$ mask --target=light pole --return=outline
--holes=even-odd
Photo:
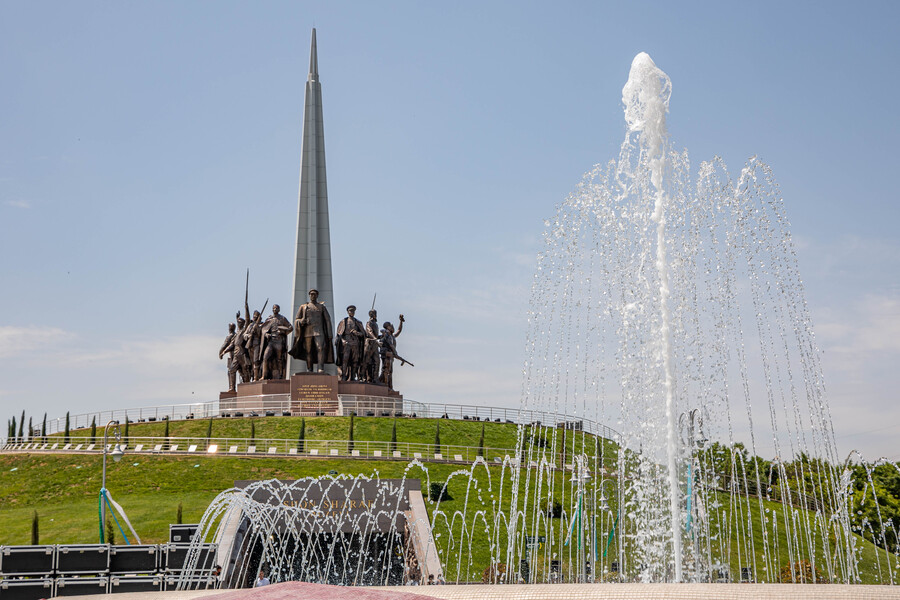
[[[99,525],[100,529],[100,544],[105,543],[105,532],[106,496],[106,476],[107,454],[110,454],[115,462],[119,462],[124,454],[124,448],[120,445],[121,435],[119,428],[119,422],[116,420],[110,420],[105,427],[103,446],[102,479],[100,494],[100,508],[99,515],[100,521]],[[114,426],[114,434],[116,443],[112,451],[108,453],[108,438],[110,426]]]

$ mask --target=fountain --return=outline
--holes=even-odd
[[[617,571],[640,581],[710,581],[740,576],[746,580],[778,581],[783,567],[808,562],[812,576],[847,582],[859,580],[857,540],[850,533],[850,517],[816,345],[783,202],[769,167],[753,157],[733,181],[719,158],[701,164],[694,178],[687,153],[672,151],[665,126],[672,82],[643,52],[635,57],[623,94],[627,132],[617,161],[593,167],[548,222],[534,281],[524,375],[523,408],[551,405],[555,411],[615,423],[622,435],[614,468],[597,467],[618,490],[621,542]],[[527,443],[536,433],[524,430],[519,447],[541,458],[548,453]],[[565,441],[553,430],[551,446],[557,454],[561,444],[586,445],[573,434]],[[583,577],[586,571],[579,557],[571,570]],[[574,469],[558,463],[548,476]],[[893,583],[896,569],[888,568],[881,576]],[[572,487],[569,498],[585,494],[581,487]]]
[[[357,584],[398,583],[422,577],[413,567],[431,560],[449,582],[781,582],[897,583],[900,572],[897,526],[879,517],[872,465],[854,479],[852,460],[838,456],[813,329],[782,198],[770,168],[754,156],[733,180],[719,158],[701,164],[693,176],[687,151],[673,151],[665,127],[672,82],[643,52],[635,58],[623,94],[627,132],[617,160],[594,166],[548,221],[533,283],[523,375],[522,416],[534,409],[568,417],[519,425],[516,455],[491,464],[480,458],[467,468],[443,471],[414,459],[399,482],[379,483],[378,477],[330,477],[299,482],[254,482],[221,494],[204,514],[200,538],[215,539],[230,552],[232,585],[244,585],[258,563],[273,565],[273,581],[292,579]],[[335,485],[349,498],[355,488],[373,485],[377,509],[365,515],[328,511],[323,503]],[[404,483],[418,478],[429,490],[434,475],[441,493],[417,515],[398,503]],[[611,423],[621,434],[604,438],[590,424]],[[413,530],[420,531],[415,552],[410,551]]]

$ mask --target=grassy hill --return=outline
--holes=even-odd
[[[335,472],[339,474],[421,479],[423,492],[427,498],[428,483],[449,481],[450,500],[443,501],[439,508],[445,515],[464,514],[465,518],[450,526],[433,519],[438,548],[446,566],[448,580],[480,580],[481,573],[491,562],[491,556],[504,556],[506,545],[503,536],[490,540],[486,526],[478,526],[479,512],[490,522],[497,508],[508,514],[513,489],[496,463],[469,469],[458,464],[434,463],[410,466],[406,459],[400,461],[258,456],[251,458],[229,456],[128,454],[118,463],[108,462],[107,484],[114,498],[124,507],[144,543],[166,542],[169,524],[175,522],[179,503],[183,506],[183,522],[197,522],[214,496],[231,487],[235,480],[316,477]],[[29,544],[33,511],[40,515],[40,543],[91,543],[98,539],[97,509],[102,457],[97,454],[0,454],[0,545]],[[438,423],[442,445],[478,446],[483,426],[485,447],[515,448],[517,428],[511,424],[429,419],[368,418],[354,418],[354,440],[389,442],[396,421],[398,443],[433,443]],[[257,438],[296,439],[301,421],[293,416],[249,419],[214,419],[212,435],[217,438],[247,438],[253,430]],[[350,418],[337,417],[306,418],[306,439],[347,440]],[[863,583],[878,583],[875,546],[859,538]],[[169,436],[206,438],[208,420],[169,422]],[[560,470],[554,482],[547,489],[566,506],[572,506],[569,476]],[[167,424],[158,422],[129,425],[129,436],[163,436]],[[606,440],[600,445],[607,466],[613,466],[616,446]],[[540,577],[550,558],[537,551],[532,572]],[[565,517],[547,519],[547,527],[558,536],[568,522]],[[71,438],[87,438],[90,428],[71,432]],[[585,451],[591,456],[598,447],[588,436]],[[468,532],[460,537],[460,522],[468,520]],[[756,502],[750,504],[754,524],[758,519]],[[609,516],[616,514],[615,498],[610,498]],[[581,451],[581,434],[576,435],[576,451]],[[778,509],[777,503],[765,502],[765,509]],[[739,558],[735,558],[732,572],[739,572]],[[605,561],[615,560],[615,546]],[[437,505],[426,501],[429,512]],[[568,558],[560,555],[565,569]],[[763,572],[756,575],[769,580]]]

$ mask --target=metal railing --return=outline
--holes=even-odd
[[[611,440],[620,441],[620,434],[612,428],[587,418],[545,411],[460,404],[431,404],[403,399],[401,415],[419,418],[443,418],[457,420],[478,421],[527,425],[539,423],[548,427],[574,426],[578,430]],[[219,401],[166,405],[136,408],[125,408],[69,415],[69,431],[88,429],[94,422],[99,429],[110,421],[139,423],[169,420],[202,419],[223,416]],[[267,400],[265,408],[250,408],[240,411],[243,417],[258,416],[280,416],[291,411],[290,399]],[[46,436],[64,433],[66,426],[66,416],[47,420]],[[25,432],[28,439],[42,435],[40,422],[29,435]],[[385,411],[371,411],[377,414],[359,414],[356,416],[390,416],[377,413]],[[5,445],[16,439],[0,438],[0,444]],[[229,405],[227,413],[232,414],[236,410]]]
[[[245,438],[161,437],[127,436],[125,452],[131,454],[176,454],[230,456],[295,456],[329,458],[359,457],[381,460],[413,460],[458,462],[472,464],[480,455],[489,463],[502,463],[505,458],[515,455],[515,449],[503,448],[481,447],[426,443],[342,440]],[[102,437],[96,439],[89,436],[72,436],[67,444],[58,436],[49,436],[43,440],[7,444],[2,450],[9,452],[55,452],[99,454],[103,452]],[[109,443],[108,450],[115,444]]]

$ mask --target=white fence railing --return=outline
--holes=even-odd
[[[126,454],[168,454],[285,456],[322,457],[357,457],[384,460],[409,460],[416,459],[472,463],[480,456],[490,463],[502,463],[505,458],[515,455],[515,450],[507,448],[475,447],[444,444],[374,441],[273,439],[261,438],[142,437],[129,436],[122,440]],[[48,452],[103,453],[102,435],[97,437],[72,435],[67,442],[58,435],[21,443],[11,443],[4,446],[2,450],[10,452]],[[108,439],[107,449],[112,449],[113,443]]]
[[[538,411],[486,406],[457,404],[429,404],[403,399],[402,416],[421,418],[443,418],[447,419],[521,424],[526,425],[538,423],[548,427],[565,427],[582,431],[604,438],[619,441],[619,433],[605,425],[584,417],[565,415],[549,411]],[[100,431],[110,421],[139,423],[169,420],[202,419],[223,416],[218,401],[207,402],[118,409],[85,413],[48,419],[46,423],[46,432],[42,432],[43,423],[39,421],[34,425],[31,434],[25,431],[22,440],[17,437],[0,438],[0,443],[7,444],[14,441],[28,441],[33,437],[64,433],[67,419],[70,431],[88,428],[94,423]],[[268,404],[265,410],[259,409],[243,411],[241,417],[278,416],[290,413],[290,402],[285,400],[277,406]],[[378,414],[370,415],[363,414],[359,416],[389,416]]]

